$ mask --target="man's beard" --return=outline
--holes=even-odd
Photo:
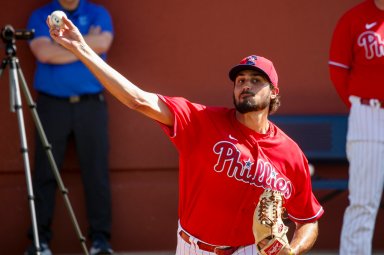
[[[245,98],[242,102],[237,102],[234,95],[233,96],[233,102],[236,110],[241,113],[243,114],[256,111],[260,111],[266,109],[270,104],[270,99],[267,97],[263,100],[260,102],[254,102],[254,98],[252,97]],[[254,96],[254,94],[249,92],[244,92],[246,93],[242,93],[240,96],[243,94],[247,94]]]

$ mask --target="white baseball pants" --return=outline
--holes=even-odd
[[[384,180],[384,109],[379,107],[365,105],[361,105],[358,97],[351,96],[350,100],[352,104],[349,118],[347,140],[347,156],[349,163],[349,205],[345,211],[341,236],[340,251],[340,255],[372,255],[372,240],[376,218],[382,195]]]

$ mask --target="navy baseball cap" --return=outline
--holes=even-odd
[[[253,55],[246,57],[240,61],[240,63],[232,68],[229,72],[229,78],[234,82],[236,78],[238,73],[243,70],[254,70],[259,71],[266,75],[266,76],[272,84],[277,90],[278,86],[278,78],[277,73],[272,62],[264,57]]]

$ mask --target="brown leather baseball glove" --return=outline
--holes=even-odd
[[[253,217],[253,233],[255,238],[256,246],[260,254],[267,255],[276,255],[287,245],[289,245],[289,243],[286,235],[288,231],[288,227],[283,223],[282,216],[284,212],[283,203],[283,198],[281,193],[277,191],[265,190],[261,195]],[[263,245],[260,247],[261,240]]]

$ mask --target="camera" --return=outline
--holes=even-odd
[[[7,25],[1,29],[1,37],[5,44],[6,43],[13,43],[18,39],[25,40],[32,39],[34,36],[34,30],[17,29],[15,30],[11,25]]]

